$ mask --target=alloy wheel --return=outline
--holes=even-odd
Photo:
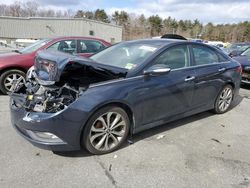
[[[108,151],[117,146],[123,139],[125,135],[127,127],[125,119],[120,113],[116,112],[108,112],[98,117],[94,122],[91,127],[89,137],[91,145],[97,150],[100,151]]]
[[[17,73],[12,73],[14,74],[9,74],[4,80],[4,87],[5,87],[7,91],[13,91],[18,85],[23,84],[25,83],[25,79],[22,75]]]
[[[227,87],[225,87],[222,91],[220,95],[220,96],[219,100],[218,105],[219,110],[222,112],[226,111],[229,107],[231,103],[233,97],[233,93],[231,88]]]

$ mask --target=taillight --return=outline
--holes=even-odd
[[[242,71],[242,66],[241,65],[236,68],[236,72],[240,73],[241,75]]]

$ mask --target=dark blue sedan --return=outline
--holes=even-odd
[[[248,49],[243,52],[243,53],[236,57],[233,58],[240,63],[242,67],[242,81],[240,81],[244,84],[250,85],[250,46]]]
[[[220,114],[228,111],[233,98],[238,94],[241,80],[241,65],[219,50],[204,44],[178,40],[158,39],[156,40],[141,40],[125,42],[112,46],[100,52],[88,59],[81,58],[58,52],[41,51],[37,54],[34,65],[27,74],[27,80],[25,84],[16,86],[15,92],[8,94],[11,96],[10,105],[12,123],[17,132],[33,144],[41,148],[57,151],[76,150],[83,148],[94,154],[104,154],[115,150],[123,144],[129,134],[134,134],[144,130],[204,111],[213,109],[214,112]]]

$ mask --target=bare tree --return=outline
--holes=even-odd
[[[22,4],[23,9],[25,13],[28,17],[32,17],[36,16],[38,8],[38,3],[35,1],[29,1],[27,2]]]
[[[56,14],[54,10],[53,9],[50,9],[46,10],[46,17],[55,17],[55,13]]]
[[[0,7],[0,16],[8,16],[9,14],[9,7],[7,5],[3,4],[1,4]]]
[[[18,1],[14,2],[16,3],[10,5],[9,7],[10,11],[10,16],[16,17],[20,17],[21,15],[22,8],[21,7],[21,3]]]
[[[61,10],[57,10],[55,13],[55,16],[58,17],[63,17],[63,12]]]

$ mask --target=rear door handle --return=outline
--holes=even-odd
[[[223,72],[227,69],[225,68],[221,68],[217,70],[220,72]]]
[[[195,79],[195,76],[190,76],[192,77],[187,77],[185,80],[185,82],[191,81]]]

